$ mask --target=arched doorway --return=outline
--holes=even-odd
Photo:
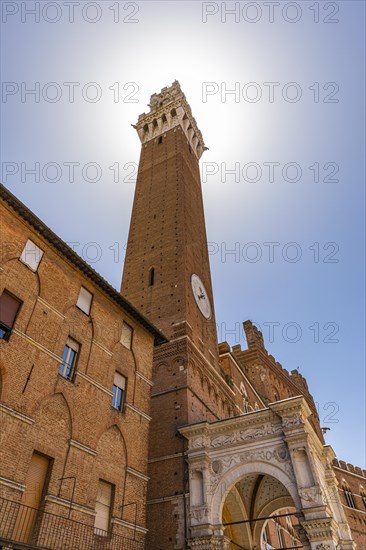
[[[222,510],[222,524],[224,528],[224,535],[229,541],[229,550],[262,550],[286,548],[302,548],[301,542],[296,530],[298,523],[296,506],[288,490],[283,483],[273,476],[263,473],[249,473],[237,481],[225,495]]]
[[[355,546],[341,505],[331,465],[334,454],[330,447],[322,445],[309,421],[310,411],[303,397],[298,397],[271,404],[267,409],[212,423],[204,422],[182,427],[180,431],[188,441],[187,460],[189,475],[188,545],[191,550],[254,550],[296,548],[307,550],[354,550]]]

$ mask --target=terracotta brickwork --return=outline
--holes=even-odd
[[[31,491],[25,485],[31,458],[34,452],[49,458],[50,466],[41,501],[44,512],[68,517],[71,497],[71,519],[93,527],[99,479],[113,485],[113,497],[109,528],[112,532],[132,539],[136,531],[137,540],[143,540],[145,535],[145,500],[147,480],[147,446],[150,415],[153,342],[161,337],[129,304],[124,307],[119,295],[94,273],[93,280],[87,276],[89,268],[76,258],[74,264],[49,242],[56,237],[27,210],[2,188],[1,215],[1,229],[0,296],[5,290],[22,302],[9,338],[0,340],[1,362],[0,408],[1,430],[0,461],[0,497],[20,503],[24,491]],[[75,375],[70,380],[59,374],[64,348],[69,337],[79,344]],[[36,271],[32,270],[19,259],[29,238],[44,253]],[[116,371],[126,378],[126,390],[122,411],[112,407],[112,389]],[[90,313],[86,314],[76,304],[82,286],[92,294]],[[134,329],[131,350],[120,342],[124,322]],[[86,269],[77,268],[77,263]]]
[[[262,460],[264,471],[249,470],[230,490],[215,525],[242,519],[245,506],[249,514],[272,514],[278,507],[289,511],[314,508],[315,517],[280,518],[267,524],[267,540],[278,544],[280,535],[285,546],[301,540],[306,550],[310,550],[308,535],[314,540],[311,549],[325,547],[317,540],[327,540],[325,548],[339,548],[332,538],[340,523],[345,549],[355,549],[338,499],[339,494],[358,549],[363,549],[366,511],[365,472],[341,461],[333,460],[335,453],[325,444],[315,404],[304,377],[297,370],[287,371],[267,351],[261,332],[249,320],[243,323],[248,349],[217,342],[215,316],[198,161],[206,147],[178,81],[171,86],[150,97],[150,112],[141,115],[135,127],[142,144],[121,292],[117,293],[26,208],[1,187],[1,221],[0,296],[4,290],[22,303],[10,333],[0,339],[0,409],[1,431],[0,458],[0,517],[0,544],[6,530],[13,530],[28,483],[27,477],[34,452],[50,459],[40,503],[43,513],[32,527],[39,544],[58,550],[62,548],[143,550],[234,549],[247,527],[233,525],[210,538],[207,503],[212,484],[220,482],[220,473],[250,466],[250,460]],[[112,491],[108,540],[94,534],[95,516],[103,491]],[[59,373],[67,343],[78,343],[75,375],[69,378]],[[29,238],[44,253],[38,267],[32,270],[19,259]],[[318,483],[326,484],[337,493],[332,518],[327,516],[329,506],[317,505],[325,496]],[[302,483],[297,494],[291,493],[277,480],[273,463],[292,479],[291,492],[298,481]],[[116,374],[124,380],[124,403],[116,409],[113,390]],[[77,306],[81,286],[93,296],[89,313]],[[264,545],[260,523],[248,537]],[[206,444],[205,465],[196,467],[197,457]],[[123,326],[133,329],[132,344],[127,346]],[[192,286],[192,275],[199,276],[199,291]],[[215,436],[195,436],[195,432],[215,431]],[[275,505],[267,499],[276,493]],[[200,532],[202,520],[208,533]]]
[[[366,471],[340,460],[335,459],[333,464],[335,473],[339,484],[338,488],[344,508],[348,522],[351,528],[354,539],[357,544],[357,550],[366,547]]]
[[[301,395],[305,397],[311,412],[309,419],[320,441],[324,442],[315,405],[305,380],[297,370],[289,373],[266,351],[262,335],[250,321],[243,323],[249,349],[243,350],[237,345],[233,349],[225,342],[218,346],[199,170],[199,159],[205,149],[202,136],[179,84],[175,82],[172,86],[152,95],[149,103],[150,111],[141,115],[135,127],[142,144],[121,292],[161,330],[169,336],[170,342],[155,349],[154,355],[149,462],[148,507],[148,550],[186,549],[190,536],[191,508],[187,466],[185,458],[187,443],[178,432],[182,426],[205,420],[211,422],[264,409],[270,403]],[[207,320],[195,302],[191,286],[191,274],[197,274],[204,284],[212,310],[212,316]]]

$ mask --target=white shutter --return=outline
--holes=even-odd
[[[78,308],[88,315],[89,315],[91,307],[92,300],[92,296],[93,296],[86,288],[82,287],[81,286],[78,299],[76,304]]]
[[[114,385],[115,385],[123,390],[127,389],[126,388],[126,378],[117,372],[115,372],[114,379]]]
[[[95,510],[96,514],[94,527],[95,531],[99,530],[108,531],[109,527],[111,507],[112,497],[112,485],[101,480],[99,480],[98,487],[98,491]]]
[[[132,339],[133,329],[128,324],[124,322],[123,325],[122,330],[121,343],[126,347],[131,350]]]
[[[42,250],[30,240],[28,240],[25,246],[21,255],[20,260],[29,267],[32,271],[36,272],[43,255],[44,254]]]

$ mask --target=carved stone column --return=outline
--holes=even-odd
[[[336,524],[332,517],[325,517],[321,519],[306,520],[301,523],[306,532],[311,546],[311,550],[338,550],[336,540]]]

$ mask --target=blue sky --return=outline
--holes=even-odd
[[[2,182],[107,279],[119,289],[131,210],[140,145],[132,125],[145,110],[151,94],[179,79],[209,149],[200,160],[219,339],[246,346],[240,323],[250,318],[262,328],[268,350],[288,371],[297,367],[306,378],[318,404],[322,426],[331,428],[326,437],[340,458],[365,468],[365,246],[364,129],[365,61],[365,4],[361,2],[153,2],[79,2],[72,7],[64,2],[2,2],[1,74],[2,82],[1,162]]]

